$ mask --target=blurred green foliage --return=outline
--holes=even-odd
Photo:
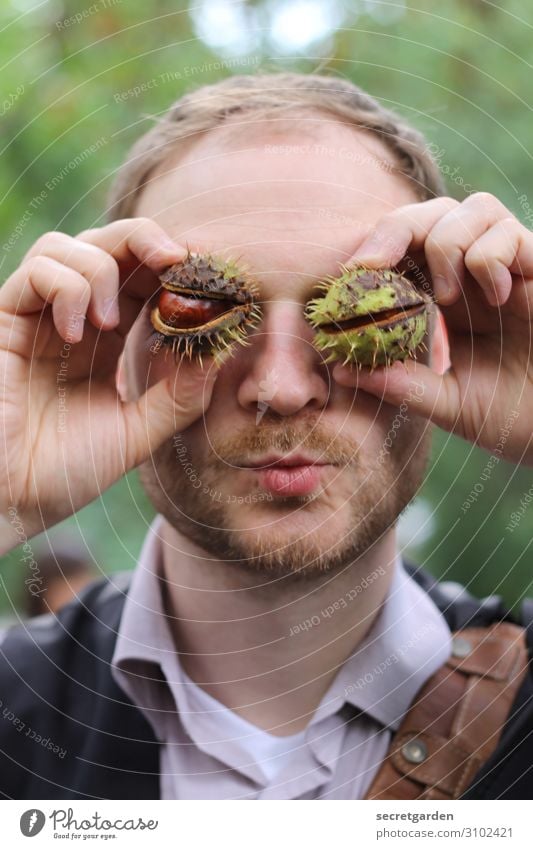
[[[348,77],[413,122],[435,146],[442,170],[449,177],[449,193],[461,199],[470,189],[492,191],[530,227],[533,190],[530,89],[533,31],[530,8],[520,0],[506,0],[504,8],[482,0],[448,0],[440,3],[363,0],[327,4],[328,16],[337,16],[338,29],[294,50],[295,31],[284,30],[283,13],[292,0],[240,3],[242,33],[231,18],[215,26],[223,0],[195,4],[193,9],[170,0],[109,0],[29,3],[24,0],[8,0],[0,6],[0,38],[3,69],[0,79],[1,162],[0,175],[0,280],[6,279],[37,236],[52,228],[71,233],[103,223],[107,188],[129,145],[184,91],[234,73],[283,70],[322,71]],[[531,470],[498,462],[468,512],[460,509],[482,474],[489,455],[445,433],[435,434],[433,462],[418,502],[425,508],[427,533],[405,534],[406,552],[435,574],[463,582],[478,596],[498,592],[511,604],[531,591],[532,508],[512,533],[505,528],[532,481]],[[133,473],[64,524],[77,529],[98,569],[104,571],[132,568],[153,511]],[[8,612],[19,596],[21,577],[20,550],[0,560],[0,612]],[[302,30],[310,7],[300,6]],[[212,39],[204,32],[213,20]]]

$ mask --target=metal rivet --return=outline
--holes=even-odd
[[[472,650],[472,646],[471,642],[466,639],[462,637],[454,637],[452,641],[452,655],[457,658],[464,658],[468,656]]]
[[[428,752],[426,744],[422,740],[415,738],[406,743],[402,748],[401,751],[405,759],[412,763],[422,763],[428,756]]]

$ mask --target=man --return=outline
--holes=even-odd
[[[186,96],[134,148],[112,191],[111,223],[75,236],[51,232],[38,240],[0,292],[2,356],[2,491],[4,552],[85,505],[128,470],[140,465],[142,481],[159,514],[148,536],[131,583],[115,577],[94,586],[55,619],[40,618],[32,629],[4,637],[0,694],[8,712],[46,739],[47,747],[27,741],[11,719],[2,723],[3,794],[17,798],[365,798],[416,695],[452,656],[451,630],[470,625],[488,625],[505,617],[497,599],[481,605],[464,593],[455,601],[425,575],[403,566],[396,538],[396,521],[422,482],[433,423],[491,451],[511,416],[505,459],[530,465],[533,404],[530,355],[533,237],[495,197],[481,192],[460,203],[448,197],[422,137],[352,84],[328,77],[285,74],[231,78]],[[369,371],[323,362],[303,313],[317,283],[349,262],[380,267],[401,266],[419,286],[432,290],[447,329],[434,309],[425,352],[415,361]],[[262,320],[243,346],[222,363],[178,361],[156,347],[149,315],[161,270],[185,257],[188,249],[241,261],[258,283]],[[523,765],[515,760],[532,684],[528,677],[516,697],[496,763],[472,756],[463,797],[524,793]]]

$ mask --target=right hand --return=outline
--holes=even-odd
[[[138,400],[121,401],[115,382],[117,365],[127,334],[149,297],[159,288],[158,273],[186,256],[186,249],[172,242],[160,226],[146,217],[119,220],[101,228],[85,231],[75,238],[59,232],[46,233],[33,246],[0,290],[0,554],[19,544],[21,526],[28,538],[79,510],[147,457],[174,433],[187,427],[203,413],[209,404],[217,370],[208,357],[203,368],[195,361],[181,360],[177,381],[167,377],[149,388]],[[20,533],[14,533],[15,515]]]

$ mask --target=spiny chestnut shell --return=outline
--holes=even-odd
[[[171,347],[177,357],[184,355],[201,357],[204,352],[216,357],[229,348],[235,342],[245,345],[247,332],[256,325],[260,317],[260,310],[255,302],[257,287],[245,272],[232,262],[208,255],[200,255],[189,252],[184,260],[171,266],[159,277],[162,287],[157,304],[151,312],[152,325],[161,335],[162,343]]]
[[[327,362],[343,358],[343,364],[352,363],[362,366],[390,365],[394,360],[403,360],[414,355],[415,350],[422,345],[428,322],[428,313],[432,300],[428,295],[418,290],[408,278],[393,270],[378,270],[361,267],[346,268],[342,266],[343,274],[336,278],[328,278],[318,285],[325,290],[325,295],[311,300],[306,306],[306,318],[317,331],[313,343],[318,350],[328,352]]]

